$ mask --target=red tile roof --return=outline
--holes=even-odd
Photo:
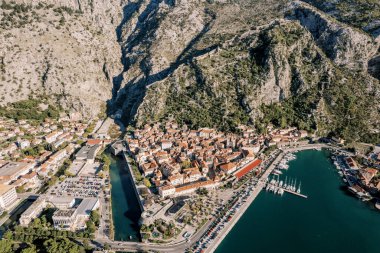
[[[236,173],[235,172],[235,176],[239,179],[249,172],[250,171],[255,168],[261,164],[262,160],[258,159],[255,160],[240,170]]]
[[[103,143],[102,142],[102,140],[100,139],[90,139],[87,141],[87,145],[95,145]]]

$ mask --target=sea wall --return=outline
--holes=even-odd
[[[140,193],[137,186],[135,177],[133,172],[132,169],[131,165],[129,163],[128,159],[128,155],[126,151],[123,151],[122,155],[125,160],[127,165],[126,164],[126,169],[127,169],[131,176],[130,178],[132,181],[134,191],[138,200],[139,206],[141,210],[142,214],[144,211],[144,204],[143,206],[144,199],[140,194]]]

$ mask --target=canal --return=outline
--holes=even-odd
[[[110,169],[112,207],[112,213],[114,229],[114,239],[118,241],[140,241],[139,227],[138,222],[141,215],[141,211],[139,205],[138,200],[135,194],[130,176],[126,168],[126,163],[123,158],[118,156],[116,157],[108,153],[111,160]]]
[[[297,159],[289,163],[290,167],[281,177],[283,181],[286,176],[302,183],[302,193],[308,195],[308,200],[285,193],[282,197],[266,191],[262,191],[243,216],[215,251],[218,253],[237,252],[296,253],[315,253],[326,252],[365,253],[380,252],[380,246],[379,242],[380,236],[379,230],[380,226],[380,212],[373,208],[370,204],[363,202],[348,194],[340,177],[335,167],[329,159],[329,151],[320,151],[310,150],[297,153]]]

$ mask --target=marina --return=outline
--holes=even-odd
[[[283,196],[285,192],[304,198],[307,198],[307,195],[301,193],[301,182],[297,182],[297,179],[285,177],[285,179],[281,178],[281,176],[284,173],[280,170],[288,170],[289,166],[289,162],[296,159],[296,155],[292,152],[287,152],[289,153],[284,154],[281,160],[276,164],[275,163],[276,169],[272,170],[273,177],[270,179],[268,178],[264,187],[266,191]]]
[[[307,196],[301,193],[301,181],[297,187],[297,180],[295,179],[290,179],[286,178],[285,181],[280,180],[279,176],[278,179],[271,179],[270,181],[266,183],[265,187],[266,191],[272,192],[281,196],[286,192],[300,197],[307,198]]]
[[[241,218],[215,251],[216,253],[233,252],[239,244],[239,252],[261,252],[274,253],[279,251],[277,245],[281,245],[281,253],[296,253],[309,252],[313,253],[326,252],[344,252],[348,253],[361,252],[380,252],[380,247],[376,241],[378,237],[378,228],[380,224],[379,212],[373,207],[369,207],[368,202],[364,202],[352,197],[343,189],[344,185],[333,162],[329,158],[331,153],[326,150],[321,151],[309,150],[297,153],[297,159],[289,163],[289,167],[281,176],[289,181],[297,179],[297,186],[302,182],[301,191],[307,193],[309,198],[307,200],[286,194],[281,197],[265,190],[260,193]],[[357,229],[363,227],[366,229]]]

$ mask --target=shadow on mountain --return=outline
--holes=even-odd
[[[166,68],[159,72],[152,74],[150,64],[148,50],[151,45],[150,39],[157,30],[160,24],[160,18],[157,13],[160,1],[152,0],[147,6],[145,10],[137,17],[137,21],[129,36],[124,39],[122,29],[138,11],[142,4],[142,0],[136,3],[131,3],[124,7],[124,15],[121,24],[117,27],[116,31],[122,52],[121,61],[124,67],[122,72],[113,77],[113,88],[112,97],[107,104],[107,111],[109,116],[114,115],[122,110],[122,114],[115,117],[125,125],[132,122],[146,94],[146,89],[155,83],[163,80],[174,73],[182,64],[191,64],[192,68],[196,68],[193,59],[218,48],[217,44],[200,50],[192,48],[210,29],[216,17],[211,13],[205,12],[210,16],[210,20],[205,24],[203,28],[188,44],[173,62]],[[139,45],[145,48],[145,57],[139,61],[139,67],[144,76],[136,77],[128,81],[123,79],[123,74],[127,72],[132,64],[136,59],[131,56],[134,48]],[[175,1],[165,1],[171,6],[175,6]],[[199,73],[200,69],[196,69]]]
[[[371,59],[368,63],[368,71],[370,75],[380,80],[380,55],[377,56]]]

